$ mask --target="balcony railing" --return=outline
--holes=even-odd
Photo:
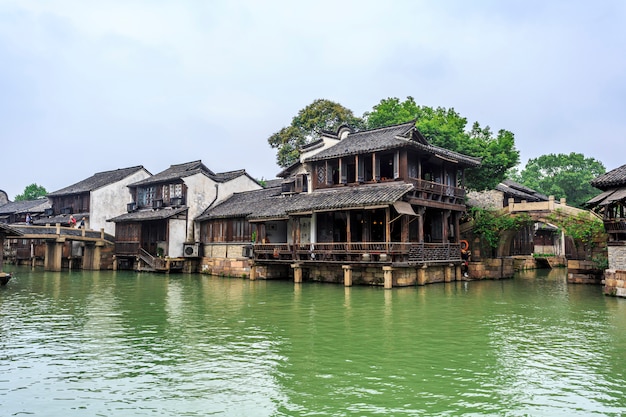
[[[465,196],[465,190],[461,188],[439,183],[416,178],[409,178],[409,180],[413,185],[416,191],[421,194],[421,198],[433,200],[441,200],[444,198],[463,200]]]
[[[460,244],[454,243],[420,243],[352,242],[350,243],[312,243],[295,245],[286,243],[272,244],[253,244],[253,256],[256,261],[265,262],[296,262],[294,261],[357,263],[412,263],[417,264],[449,262],[461,262]]]
[[[613,232],[614,233],[626,233],[626,219],[605,219],[604,222],[605,230],[609,233]]]

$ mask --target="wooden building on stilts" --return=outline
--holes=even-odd
[[[359,132],[344,126],[302,149],[299,161],[279,174],[282,182],[266,189],[238,193],[203,212],[196,220],[205,254],[203,268],[211,273],[236,274],[227,265],[236,265],[249,273],[251,279],[264,278],[291,278],[296,282],[307,280],[353,284],[382,285],[388,289],[394,286],[417,285],[461,279],[461,243],[459,233],[459,223],[465,208],[464,170],[480,166],[480,160],[432,145],[420,134],[414,122]],[[227,252],[242,251],[230,257]]]

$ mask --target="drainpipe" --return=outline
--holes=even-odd
[[[209,204],[205,210],[205,211],[209,209],[216,201],[218,198],[218,194],[219,186],[216,182],[215,187],[215,196],[211,203]],[[193,236],[195,239],[195,229],[196,223],[194,220],[193,225]],[[192,243],[196,243],[194,242],[189,242]]]

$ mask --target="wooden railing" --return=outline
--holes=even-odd
[[[626,234],[626,219],[605,219],[604,222],[605,231],[610,234],[619,234],[623,233]]]
[[[269,262],[283,262],[306,261],[322,262],[379,263],[389,263],[400,262],[422,264],[426,263],[453,262],[461,261],[460,244],[452,243],[409,243],[387,242],[343,242],[339,243],[311,243],[294,245],[285,243],[273,244],[253,244],[253,256],[256,261]]]
[[[140,243],[136,241],[115,241],[115,255],[137,256],[139,252],[140,248]]]
[[[445,197],[459,199],[463,199],[465,196],[465,190],[461,188],[439,183],[416,178],[409,178],[409,182],[413,184],[415,190],[423,194],[423,198],[431,199],[436,198]]]

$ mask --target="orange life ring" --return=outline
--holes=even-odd
[[[462,240],[460,241],[461,249],[462,251],[468,250],[469,246],[469,244],[467,240]]]

